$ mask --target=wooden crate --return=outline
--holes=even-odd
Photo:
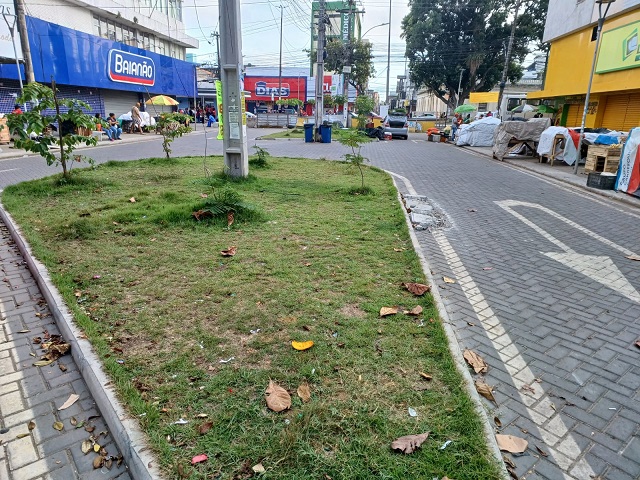
[[[585,172],[603,172],[616,173],[619,165],[621,153],[621,148],[601,145],[591,145],[588,149],[588,153],[585,168]]]

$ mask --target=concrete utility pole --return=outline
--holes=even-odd
[[[249,172],[246,134],[243,127],[243,109],[244,111],[242,92],[243,88],[242,71],[242,52],[240,0],[220,0],[219,5],[221,45],[220,56],[221,64],[219,68],[221,77],[223,101],[221,111],[217,113],[223,116],[223,148],[225,168],[225,172],[232,177],[247,177]]]
[[[279,75],[278,96],[279,100],[283,99],[282,98],[282,53],[283,31],[283,8],[284,8],[281,4],[279,7],[281,11],[280,20],[280,40],[279,63]]]
[[[319,128],[323,120],[323,112],[324,108],[323,101],[323,88],[324,66],[325,32],[326,25],[325,0],[319,0],[318,21],[318,32],[317,47],[316,70],[316,76],[315,95],[316,99],[315,122],[315,141],[321,141],[319,134]]]
[[[216,31],[217,32],[212,32],[210,36],[215,37],[216,41],[217,62],[218,72],[218,79],[220,79],[220,44],[219,40],[220,34]]]
[[[518,0],[515,6],[515,10],[513,22],[510,36],[506,54],[505,62],[501,79],[500,86],[498,101],[498,117],[502,119],[503,113],[501,109],[501,104],[506,83],[510,59],[514,41],[516,30],[518,16],[521,0]]]
[[[31,55],[28,36],[25,12],[23,0],[14,0],[14,6],[16,14],[18,32],[20,36],[21,47],[23,56],[25,75],[25,79],[27,84],[35,82]]]
[[[390,75],[390,52],[391,30],[391,22],[392,4],[392,0],[389,0],[389,14],[388,21],[389,25],[388,32],[388,42],[387,63],[386,86],[386,98],[385,100],[387,105],[389,105],[389,97]]]

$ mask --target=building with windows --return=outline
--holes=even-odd
[[[182,0],[104,0],[98,3],[81,0],[25,0],[27,32],[35,78],[40,83],[49,84],[54,78],[61,96],[77,98],[88,103],[93,113],[107,114],[112,111],[118,115],[129,111],[136,102],[143,102],[151,96],[161,94],[173,96],[186,105],[196,97],[196,69],[194,64],[185,61],[187,48],[197,48],[198,41],[186,35],[182,17]],[[11,111],[19,91],[18,76],[10,33],[5,22],[0,22],[0,57],[4,60],[0,66],[0,112]],[[13,4],[7,0],[1,0],[0,6],[10,24],[14,21]],[[16,33],[17,56],[22,60],[20,41]],[[24,81],[24,71],[21,64],[20,75]]]
[[[571,127],[581,126],[595,45],[598,17],[598,6],[594,0],[550,0],[543,39],[550,44],[550,48],[545,79],[542,90],[529,93],[526,98],[548,104],[559,109],[557,116],[560,125]],[[604,127],[623,132],[640,125],[640,45],[639,41],[640,21],[640,0],[619,0],[612,3],[603,28],[587,113],[586,126],[592,128]]]

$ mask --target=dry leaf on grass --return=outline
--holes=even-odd
[[[258,473],[265,473],[266,471],[265,467],[260,463],[252,467],[253,472]]]
[[[510,453],[523,453],[527,449],[528,443],[527,441],[521,438],[510,435],[505,435],[497,434],[496,439],[500,450],[509,452]]]
[[[297,390],[298,395],[304,403],[308,403],[311,399],[311,395],[310,388],[308,384],[304,383],[299,386]]]
[[[431,290],[431,286],[423,284],[417,283],[405,283],[403,284],[407,290],[415,295],[420,296],[424,295],[427,292]]]
[[[382,307],[379,314],[380,317],[383,317],[391,315],[397,314],[399,310],[398,307]]]
[[[468,364],[474,369],[475,373],[486,373],[488,370],[488,364],[476,353],[471,350],[465,350],[463,355]]]
[[[419,375],[424,379],[428,381],[432,380],[432,375],[430,375],[426,373],[420,372]]]
[[[222,256],[235,256],[237,251],[237,247],[235,246],[231,246],[227,249],[220,252]]]
[[[422,433],[424,434],[411,435],[400,437],[393,441],[391,445],[392,449],[403,453],[408,454],[412,453],[421,446],[424,441],[428,438],[429,432]]]
[[[135,197],[131,197],[129,200],[130,203],[135,203],[136,201]]]
[[[283,411],[291,407],[291,398],[287,391],[272,381],[271,380],[265,392],[265,398],[267,405],[272,411],[279,412]]]
[[[229,228],[234,222],[234,213],[233,211],[229,211],[227,214],[227,222]]]
[[[292,341],[291,344],[294,349],[300,351],[308,350],[309,349],[314,345],[314,341],[303,341],[305,342]]]
[[[456,280],[449,277],[443,276],[443,279],[445,283],[451,284],[455,284],[456,282]]]
[[[67,400],[58,410],[63,410],[69,407],[75,403],[79,398],[79,395],[75,394],[71,394]]]
[[[497,402],[492,392],[493,391],[493,387],[492,387],[487,384],[483,382],[475,381],[475,386],[478,393],[489,400],[497,404]]]
[[[416,306],[410,310],[407,310],[403,312],[404,314],[409,315],[416,316],[420,315],[423,311],[423,307],[419,305]]]
[[[206,422],[202,424],[201,424],[198,430],[201,435],[203,435],[207,433],[212,427],[213,426],[213,422]]]
[[[638,255],[633,254],[633,255],[626,256],[626,258],[635,261],[640,261],[640,256]]]

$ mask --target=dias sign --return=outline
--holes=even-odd
[[[262,81],[260,81],[255,83],[255,93],[256,97],[289,97],[290,91],[289,83],[282,83],[282,87],[280,91],[279,87],[279,83],[269,83]]]
[[[119,50],[113,49],[109,51],[108,73],[109,77],[112,81],[146,86],[153,86],[155,83],[155,65],[153,59]]]

